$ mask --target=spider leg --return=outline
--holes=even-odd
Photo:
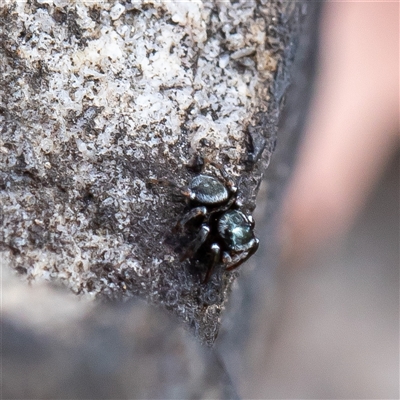
[[[242,201],[238,197],[238,188],[240,184],[242,178],[240,177],[236,184],[235,182],[226,171],[224,167],[220,164],[216,162],[212,161],[207,158],[204,159],[204,164],[211,164],[214,168],[218,169],[220,173],[231,196],[228,203],[213,211],[213,212],[222,212],[227,210],[232,207],[233,203],[238,208],[243,207]]]
[[[215,162],[210,160],[206,158],[205,157],[204,162],[209,164],[218,169],[225,182],[226,185],[232,194],[237,192],[237,188],[234,181],[233,180],[229,175],[221,164]]]
[[[186,251],[180,259],[180,261],[184,261],[188,258],[194,257],[193,256],[198,250],[205,241],[207,238],[210,231],[210,228],[205,224],[203,224],[194,240],[190,243]]]
[[[159,178],[155,179],[151,178],[152,179],[148,179],[148,183],[149,183],[153,185],[158,185],[169,186],[178,187],[178,185],[174,182],[167,179]]]
[[[232,259],[228,252],[224,251],[222,257],[222,262],[226,265],[230,264],[232,261]]]
[[[255,225],[255,222],[252,216],[250,215],[246,215],[246,216],[249,221],[251,225],[251,229],[253,229]]]
[[[197,207],[192,209],[187,213],[178,221],[176,225],[175,230],[180,230],[190,221],[200,216],[205,216],[207,213],[207,208],[203,206],[199,207]]]
[[[216,265],[217,265],[220,259],[220,256],[221,252],[220,247],[218,244],[214,243],[211,247],[212,255],[212,259],[210,264],[207,270],[207,272],[203,281],[204,284],[208,282]]]
[[[257,250],[259,246],[259,240],[255,237],[253,246],[248,250],[247,254],[243,253],[239,255],[234,259],[233,260],[233,264],[229,265],[226,269],[227,271],[231,271],[237,268],[251,257]],[[245,254],[244,256],[242,255]]]
[[[195,195],[189,188],[185,187],[181,187],[177,184],[174,182],[167,179],[160,178],[158,179],[149,179],[148,182],[149,183],[153,185],[157,185],[170,186],[176,188],[180,193],[182,195],[188,199],[193,200],[195,199]]]

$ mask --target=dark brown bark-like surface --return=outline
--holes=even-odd
[[[286,91],[291,81],[291,67],[312,5],[300,2],[170,3],[76,3],[58,1],[53,4],[37,2],[27,3],[7,2],[1,6],[1,121],[1,149],[2,259],[29,282],[51,281],[66,286],[80,296],[121,300],[138,296],[175,314],[202,342],[212,345],[218,332],[221,314],[238,272],[217,271],[206,285],[202,283],[202,272],[190,269],[190,261],[179,262],[179,239],[170,232],[185,210],[185,204],[170,187],[149,185],[149,180],[163,178],[185,187],[196,172],[186,167],[197,155],[204,156],[222,164],[239,184],[239,195],[246,211],[254,211],[258,189],[275,147],[278,123]]]

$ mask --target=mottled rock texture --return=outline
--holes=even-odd
[[[191,328],[202,342],[212,344],[217,335],[221,314],[232,284],[238,273],[217,272],[207,284],[202,284],[202,271],[190,269],[190,261],[179,262],[179,241],[170,232],[185,209],[185,203],[171,186],[149,185],[149,179],[164,178],[185,187],[196,172],[186,167],[198,154],[220,162],[239,184],[239,196],[248,212],[255,208],[257,191],[275,145],[278,121],[303,20],[307,13],[307,5],[301,2],[258,1],[208,2],[114,2],[47,0],[25,2],[4,1],[0,6],[0,136],[1,256],[27,281],[50,281],[63,284],[79,295],[122,300],[136,295],[172,311]],[[210,167],[207,173],[216,174]]]

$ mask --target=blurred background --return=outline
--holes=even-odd
[[[287,97],[289,109],[282,123],[276,156],[268,170],[264,196],[265,204],[258,208],[258,234],[264,241],[255,261],[256,267],[250,272],[244,271],[240,288],[234,293],[229,313],[231,324],[224,325],[218,345],[240,394],[245,398],[319,398],[386,399],[399,398],[399,74],[399,3],[326,2],[322,10],[315,86],[295,165],[285,162],[284,153],[295,146],[284,136],[300,127],[305,122],[289,110],[308,99],[290,98],[297,95],[296,86]],[[275,182],[289,182],[282,195]],[[294,86],[308,85],[299,76]],[[244,349],[238,354],[234,349],[242,344]]]

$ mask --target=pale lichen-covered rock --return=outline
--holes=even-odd
[[[201,276],[188,269],[188,262],[181,262],[170,237],[170,230],[184,210],[185,204],[174,196],[174,188],[148,185],[150,179],[164,178],[185,186],[194,174],[186,166],[198,154],[221,163],[239,183],[240,198],[248,210],[253,210],[258,187],[275,145],[278,117],[289,79],[288,72],[294,56],[302,19],[308,10],[302,2],[160,2],[156,1],[126,2],[43,0],[20,2],[6,0],[0,7],[1,40],[0,167],[2,218],[1,256],[28,281],[50,281],[64,284],[77,294],[115,299],[139,296],[173,311],[206,343],[211,344],[217,335],[221,311],[237,272],[224,274],[222,283],[214,276],[207,285],[201,284]]]

